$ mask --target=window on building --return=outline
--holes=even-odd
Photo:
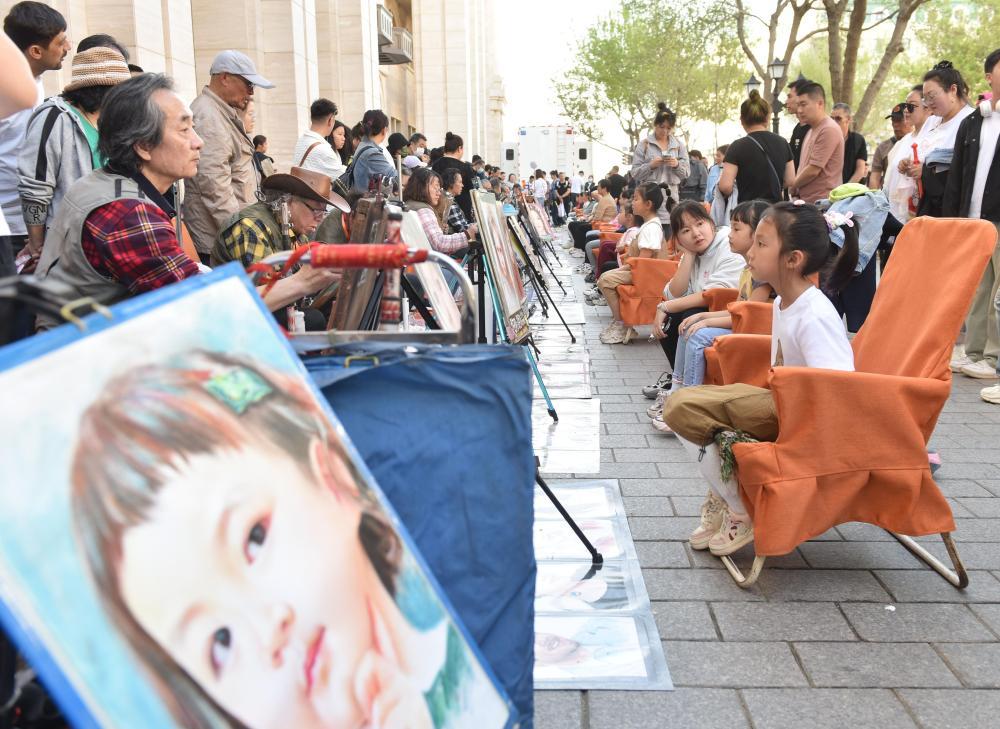
[[[585,148],[580,148],[579,151],[579,155],[578,155],[580,160],[586,160],[587,158],[587,149]]]
[[[505,150],[505,157],[506,161],[513,161],[514,159],[514,150],[511,148],[509,148]]]

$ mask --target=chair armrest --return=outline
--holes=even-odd
[[[663,289],[667,283],[676,273],[679,263],[675,261],[647,258],[634,257],[627,260],[631,269],[633,283],[639,291],[656,291],[662,296]]]
[[[770,367],[771,337],[766,335],[740,334],[731,334],[718,337],[714,340],[713,346],[715,350],[719,366],[719,373],[724,384],[735,384],[739,383],[762,387],[767,387]]]
[[[797,463],[810,464],[811,473],[821,473],[823,468],[864,469],[881,469],[926,467],[926,445],[951,389],[950,382],[934,379],[797,367],[779,367],[773,369],[769,378],[779,419],[778,449],[782,452],[782,462],[787,457]]]
[[[727,308],[732,318],[733,332],[739,334],[751,334],[768,335],[772,334],[773,312],[773,304],[765,302],[744,301],[730,303]]]
[[[738,297],[738,290],[729,288],[714,288],[703,290],[702,296],[709,311],[714,312],[725,311],[728,304],[735,302]]]

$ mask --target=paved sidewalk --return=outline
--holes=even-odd
[[[1000,407],[981,402],[978,389],[991,383],[958,376],[931,443],[945,460],[937,479],[952,506],[958,525],[955,537],[972,582],[964,592],[954,589],[885,533],[865,524],[849,524],[831,531],[782,558],[770,559],[758,585],[749,590],[738,589],[717,560],[685,545],[706,490],[696,468],[673,437],[654,432],[644,412],[650,403],[639,391],[665,368],[666,361],[658,345],[647,341],[648,330],[629,346],[602,346],[597,337],[608,320],[608,308],[586,307],[585,337],[592,364],[593,395],[601,400],[601,469],[599,474],[562,474],[562,478],[618,478],[676,692],[668,693],[618,692],[536,692],[536,728],[541,729],[712,728],[792,729],[1000,727],[1000,498]]]

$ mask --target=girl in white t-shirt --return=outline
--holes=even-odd
[[[771,366],[815,367],[854,371],[853,353],[842,320],[825,294],[814,286],[809,277],[823,270],[826,287],[838,291],[849,283],[858,259],[858,236],[852,220],[836,214],[823,214],[814,205],[782,202],[768,208],[757,226],[754,243],[747,254],[747,263],[755,280],[768,283],[777,293],[773,309]],[[738,385],[690,387],[677,391],[666,402],[662,416],[691,454],[698,458],[701,470],[711,489],[702,509],[701,523],[688,539],[693,549],[708,549],[716,556],[729,555],[753,540],[753,528],[733,474],[732,443],[741,440],[774,440],[777,436],[777,417],[770,390]],[[845,242],[839,250],[829,236],[834,227],[843,229]],[[696,423],[710,430],[693,443],[682,435],[695,437]]]
[[[665,202],[672,208],[673,199],[667,186],[654,183],[645,183],[636,187],[632,204],[633,215],[643,220],[635,240],[638,258],[666,258],[668,253],[663,231],[657,212]],[[621,317],[617,287],[632,284],[632,271],[626,262],[622,267],[608,271],[601,275],[597,282],[597,286],[611,310],[612,321],[600,335],[600,342],[607,344],[623,343],[634,335],[634,331],[624,325]]]

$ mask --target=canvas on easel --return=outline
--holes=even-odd
[[[435,318],[442,329],[448,331],[458,331],[461,323],[459,310],[440,267],[434,262],[424,262],[413,265],[419,280],[431,304]],[[403,242],[409,246],[423,250],[431,250],[431,246],[416,211],[402,212],[401,234]]]
[[[527,311],[527,296],[518,266],[515,252],[506,228],[502,207],[491,193],[474,190],[472,194],[480,238],[483,244],[504,319],[508,342],[519,343],[524,341],[530,333]]]
[[[353,331],[362,329],[366,317],[372,310],[373,298],[379,296],[381,291],[380,272],[374,269],[349,269],[344,272],[327,325],[328,329],[343,331]],[[351,225],[350,243],[384,243],[386,234],[385,201],[380,197],[364,197],[358,201]]]
[[[109,320],[95,314],[83,320],[84,332],[68,325],[0,350],[0,386],[6,394],[0,434],[12,454],[0,472],[0,621],[75,727],[166,729],[170,727],[274,729],[399,726],[395,717],[420,727],[510,727],[513,708],[342,427],[237,264],[115,305]]]

